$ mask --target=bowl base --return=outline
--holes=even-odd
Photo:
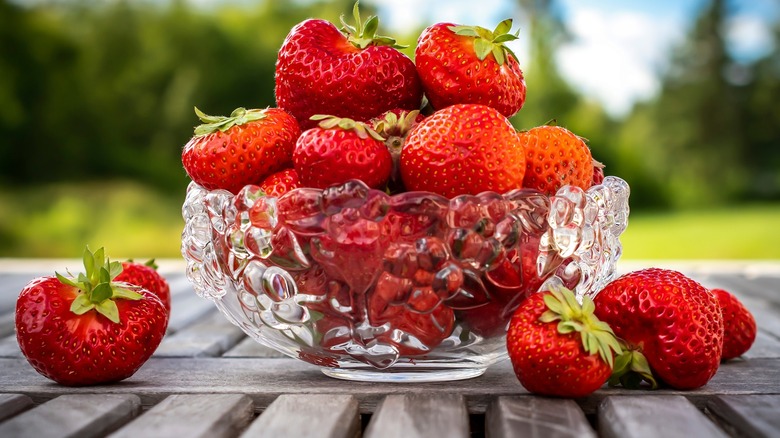
[[[393,368],[384,370],[367,367],[361,367],[359,368],[321,368],[322,372],[327,376],[338,379],[344,380],[370,382],[389,382],[406,383],[413,382],[417,383],[422,382],[437,382],[463,380],[478,377],[485,373],[487,367],[451,368],[415,367],[415,369],[403,368],[397,369]]]

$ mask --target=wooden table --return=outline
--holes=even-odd
[[[254,342],[219,314],[211,303],[195,295],[183,274],[182,261],[161,261],[161,270],[171,282],[173,300],[169,331],[155,355],[131,379],[112,385],[77,388],[62,387],[37,374],[21,355],[14,333],[13,315],[16,296],[26,282],[36,276],[67,268],[79,272],[76,260],[33,261],[0,259],[0,437],[122,436],[133,437],[307,436],[344,437],[366,436],[431,437],[502,436],[575,437],[655,437],[780,436],[780,262],[620,262],[621,273],[650,265],[678,269],[710,287],[723,287],[737,294],[754,314],[760,328],[754,347],[742,358],[725,363],[707,386],[694,391],[634,391],[606,387],[578,401],[530,396],[514,377],[508,360],[492,367],[480,378],[449,383],[377,384],[341,381],[324,376],[315,366],[284,357]]]

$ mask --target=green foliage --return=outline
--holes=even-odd
[[[291,28],[309,16],[335,22],[352,11],[353,0],[290,2],[267,0],[198,8],[185,0],[80,0],[25,3],[0,0],[0,188],[0,205],[14,208],[0,208],[0,256],[73,256],[86,244],[124,247],[130,255],[174,256],[178,254],[179,210],[188,179],[181,165],[181,150],[198,123],[192,108],[196,106],[208,114],[227,115],[236,107],[261,108],[274,105],[274,73],[276,53]],[[530,25],[519,30],[530,35],[530,61],[523,67],[529,92],[525,106],[511,122],[519,129],[528,129],[553,119],[587,140],[596,159],[606,164],[606,173],[622,177],[630,183],[632,217],[643,218],[638,212],[713,206],[750,201],[780,201],[780,55],[780,23],[776,24],[774,52],[751,64],[740,64],[729,56],[722,33],[729,13],[724,0],[706,1],[701,14],[673,54],[658,97],[639,104],[621,121],[609,116],[600,105],[585,98],[560,75],[555,60],[556,49],[569,38],[564,24],[555,13],[554,0],[519,0]],[[416,39],[422,29],[409,29],[407,35],[393,35],[412,57]],[[140,183],[108,183],[112,197],[97,180],[144,181]],[[741,224],[753,230],[768,230],[766,221]],[[360,3],[363,17],[376,14],[368,1]],[[721,254],[699,244],[700,254]],[[639,218],[630,229],[648,230]]]

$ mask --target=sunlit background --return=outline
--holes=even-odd
[[[528,97],[524,108],[511,121],[522,130],[553,120],[588,139],[595,158],[606,164],[606,173],[623,177],[632,187],[630,227],[622,239],[626,259],[780,259],[780,67],[780,3],[775,0],[622,1],[570,0],[361,0],[362,12],[380,15],[380,31],[410,46],[404,51],[412,57],[417,37],[426,26],[442,21],[491,27],[511,16],[521,36],[512,46],[527,77]],[[293,24],[314,16],[334,21],[351,11],[352,1],[209,0],[0,0],[0,257],[79,257],[85,245],[106,247],[114,257],[179,257],[180,209],[188,179],[181,166],[180,153],[197,122],[194,105],[211,114],[229,114],[235,107],[273,107],[273,73],[277,50]]]

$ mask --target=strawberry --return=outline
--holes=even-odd
[[[584,190],[590,188],[593,182],[594,165],[591,152],[584,140],[563,127],[548,125],[543,125],[518,134],[520,142],[526,153],[526,169],[522,187],[536,190],[552,196],[564,185],[578,186]]]
[[[54,276],[40,277],[29,282],[20,293],[16,306],[16,323],[17,339],[22,352],[29,362],[40,374],[63,385],[72,386],[92,385],[120,381],[133,375],[149,358],[162,340],[168,320],[168,314],[163,304],[155,294],[143,288],[114,281],[123,268],[120,262],[111,262],[105,257],[103,248],[93,253],[86,249],[84,256],[86,272],[75,277],[66,277],[58,273]]]
[[[451,105],[431,115],[415,127],[409,135],[401,155],[401,176],[407,190],[430,191],[450,198],[462,194],[477,194],[484,191],[504,192],[521,187],[525,171],[525,155],[515,130],[506,118],[496,110],[488,106],[472,104]]]
[[[296,170],[292,168],[288,168],[277,172],[270,175],[261,182],[260,186],[267,196],[278,197],[294,189],[301,187],[298,174]]]
[[[512,19],[501,21],[494,31],[476,26],[462,26],[449,23],[439,23],[426,28],[419,37],[415,53],[415,61],[426,96],[435,110],[439,110],[451,105],[463,103],[481,104],[493,107],[506,117],[513,117],[521,108],[525,100],[526,87],[523,75],[515,55],[503,43],[517,39],[517,35],[509,34],[512,26]]]
[[[393,159],[393,170],[391,174],[391,180],[396,186],[401,183],[400,170],[400,158],[402,149],[406,139],[411,130],[426,117],[417,110],[409,111],[401,109],[393,109],[376,118],[370,120],[369,125],[378,133],[385,138],[385,144],[390,152]]]
[[[720,305],[723,317],[724,327],[723,348],[721,358],[723,360],[733,359],[740,356],[749,350],[755,340],[757,332],[756,322],[750,311],[745,307],[741,301],[728,291],[721,289],[713,289],[711,291],[715,294]]]
[[[143,264],[131,261],[133,260],[122,262],[122,271],[114,280],[117,282],[123,282],[142,287],[158,296],[164,305],[167,311],[170,312],[171,303],[170,288],[166,279],[158,272],[156,263],[152,259]]]
[[[392,170],[392,158],[384,143],[384,139],[364,123],[349,119],[318,115],[313,118],[320,121],[319,126],[307,130],[298,139],[293,154],[293,164],[299,176],[300,184],[306,187],[323,188],[353,179],[359,179],[372,188],[381,188],[386,185]]]
[[[280,109],[270,108],[262,110],[238,108],[228,117],[207,116],[196,108],[195,111],[204,123],[195,129],[195,135],[185,146],[182,153],[182,162],[186,172],[194,182],[209,190],[224,189],[236,194],[241,188],[248,184],[258,184],[269,175],[290,166],[294,145],[301,131],[294,117]]]
[[[613,364],[613,355],[621,353],[621,349],[610,327],[594,316],[594,302],[587,296],[583,296],[582,306],[578,303],[573,292],[561,287],[533,294],[520,305],[512,317],[507,335],[507,350],[515,372],[521,384],[530,392],[543,395],[574,398],[587,396],[601,387],[609,379]]]
[[[644,379],[654,387],[658,387],[657,378],[676,389],[694,389],[705,385],[714,375],[718,369],[721,358],[724,331],[723,318],[716,296],[700,284],[676,271],[654,268],[650,268],[625,274],[607,285],[595,298],[597,316],[611,326],[617,336],[623,340],[627,347],[626,352],[616,360],[615,373],[610,383],[636,388]]]
[[[385,323],[389,330],[379,334],[377,339],[393,345],[402,356],[425,354],[437,346],[452,333],[455,321],[453,310],[442,303],[442,299],[431,286],[415,286],[410,279],[396,277],[385,272],[380,275],[373,291],[368,296],[368,316],[372,326],[381,326]]]
[[[404,46],[398,46],[392,38],[376,35],[378,17],[372,16],[362,23],[356,1],[353,12],[357,26],[348,25],[342,16],[344,34],[331,23],[318,19],[309,19],[298,24],[288,34],[279,51],[275,75],[276,86],[275,90],[277,105],[295,116],[303,128],[308,129],[317,124],[309,118],[316,114],[329,114],[361,121],[366,121],[394,108],[410,110],[419,109],[422,99],[422,89],[414,64],[410,58],[396,49]]]

